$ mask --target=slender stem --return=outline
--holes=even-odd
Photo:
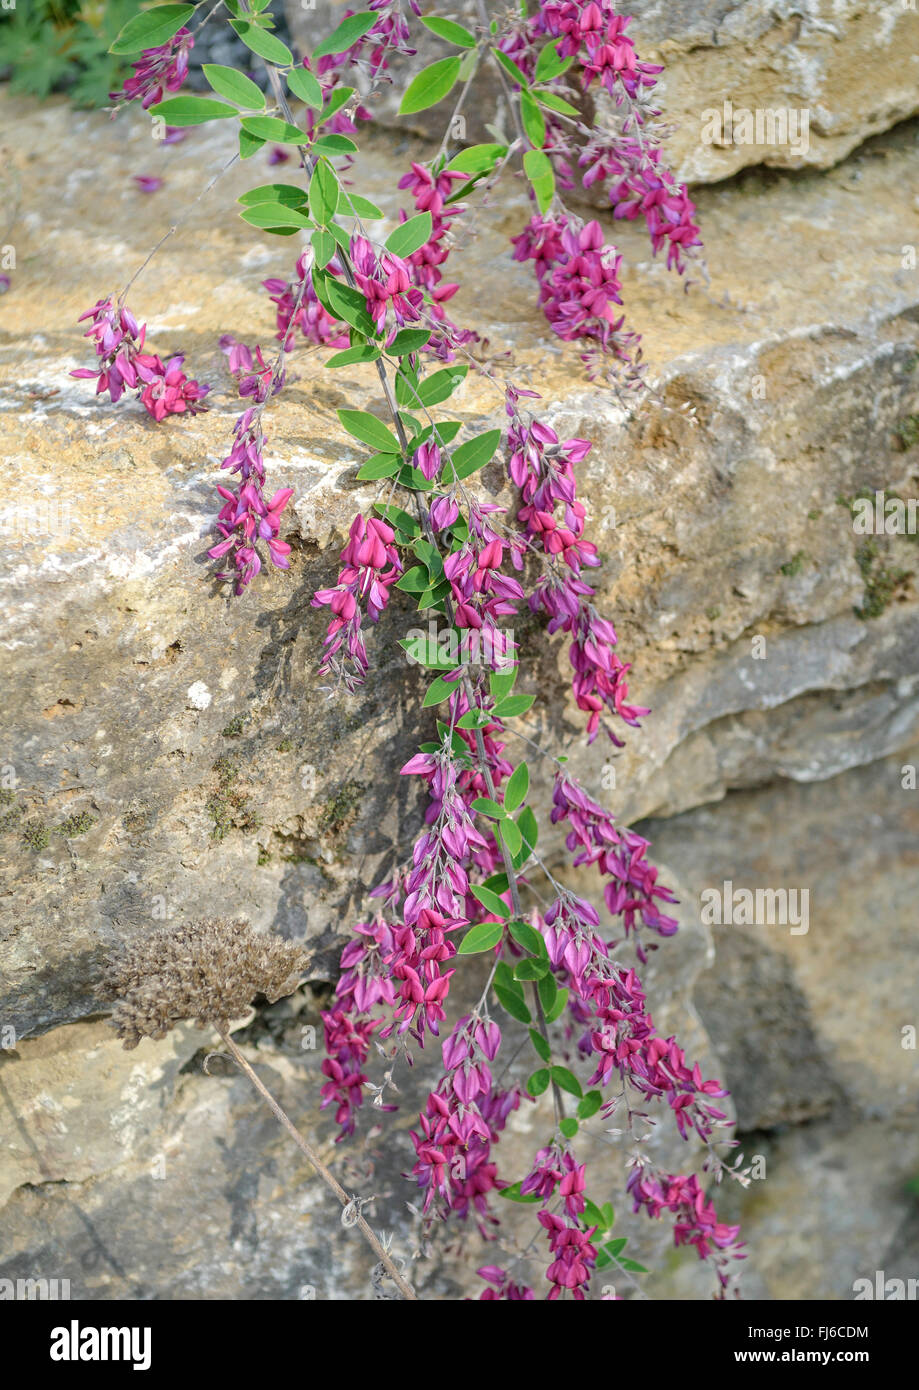
[[[352,1199],[319,1157],[317,1153],[296,1127],[271,1093],[265,1086],[240,1050],[227,1032],[218,1029],[218,1034],[238,1067],[252,1083],[266,1102],[273,1113],[312,1165],[321,1179],[339,1201],[343,1209],[352,1205]],[[393,1280],[405,1300],[418,1301],[415,1292],[402,1275],[372,1229],[359,1212],[355,1223],[382,1265]]]

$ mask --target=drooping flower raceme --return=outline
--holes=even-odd
[[[112,401],[117,403],[126,389],[136,390],[142,403],[157,423],[171,414],[189,413],[193,415],[207,409],[204,399],[210,388],[186,376],[183,370],[184,354],[173,356],[164,363],[158,355],[143,352],[147,325],[139,325],[128,307],[109,299],[102,300],[81,316],[79,321],[92,320],[84,336],[94,338],[99,364],[96,369],[81,368],[71,371],[72,377],[97,380],[96,395],[108,392]]]

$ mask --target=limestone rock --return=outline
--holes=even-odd
[[[869,137],[915,114],[919,108],[919,11],[912,4],[872,0],[675,0],[632,0],[621,12],[634,16],[629,31],[641,58],[665,65],[658,89],[666,123],[674,128],[666,149],[677,176],[692,184],[715,183],[753,164],[795,169],[833,166]],[[455,50],[430,35],[415,21],[413,31],[418,56],[392,62],[395,86],[378,91],[373,107],[378,116],[440,139],[450,116],[449,102],[412,118],[396,118],[400,96],[411,73]],[[496,120],[510,128],[499,83],[484,69],[465,108],[469,141],[488,139],[484,122]],[[335,27],[339,15],[330,0],[309,7],[287,0],[285,11],[291,33],[302,51],[308,51]],[[474,0],[457,0],[447,13],[474,29],[479,11]]]

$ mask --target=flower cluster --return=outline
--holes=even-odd
[[[667,267],[682,273],[686,269],[685,254],[701,246],[700,230],[694,221],[695,205],[690,198],[685,185],[678,185],[674,176],[663,164],[660,150],[644,141],[624,139],[611,149],[602,136],[594,136],[580,155],[579,164],[587,169],[582,180],[586,188],[597,182],[608,184],[609,198],[615,218],[632,220],[644,215],[655,254],[667,244]]]
[[[581,66],[584,89],[597,82],[616,98],[621,90],[634,99],[642,87],[653,87],[663,67],[638,60],[632,39],[624,32],[632,18],[616,13],[613,0],[567,0],[563,3],[540,3],[533,31],[558,39],[558,51],[561,58],[574,57]]]
[[[616,654],[617,635],[612,624],[598,614],[590,601],[596,591],[581,578],[582,567],[596,567],[599,563],[595,546],[584,538],[585,510],[578,498],[574,465],[584,460],[591,446],[587,440],[573,439],[561,442],[553,428],[538,420],[524,421],[520,407],[521,400],[536,394],[509,386],[506,393],[506,412],[510,420],[507,441],[508,471],[524,502],[517,515],[529,545],[544,554],[549,562],[528,601],[532,610],[547,612],[550,632],[563,631],[572,636],[568,654],[574,671],[573,692],[578,706],[588,714],[587,733],[591,741],[596,737],[605,711],[633,728],[649,710],[628,704],[627,666]],[[608,724],[603,725],[611,741],[619,747],[622,742]]]
[[[388,59],[396,53],[412,56],[416,50],[410,46],[411,32],[401,12],[401,0],[368,0],[367,11],[376,12],[379,16],[369,30],[348,49],[340,53],[327,55],[319,59],[316,68],[317,74],[324,76],[331,74],[337,78],[343,70],[366,66],[373,77],[379,77],[388,66]],[[421,14],[419,0],[409,0],[410,8],[416,16]],[[355,12],[349,9],[344,12],[346,18]]]
[[[474,1211],[483,1236],[497,1223],[489,1208],[487,1196],[497,1185],[497,1166],[490,1153],[511,1112],[519,1106],[521,1096],[516,1088],[506,1092],[496,1091],[489,1063],[495,1059],[502,1039],[498,1025],[466,1016],[460,1018],[442,1049],[445,1072],[436,1089],[429,1094],[425,1111],[420,1117],[420,1132],[411,1132],[417,1158],[412,1173],[425,1191],[424,1212],[430,1213],[436,1202],[438,1216],[451,1212],[462,1219]]]
[[[347,347],[350,338],[340,322],[332,318],[320,302],[313,287],[309,252],[304,252],[297,261],[294,280],[290,282],[275,278],[267,279],[263,284],[276,308],[277,330],[276,337],[283,344],[285,351],[290,351],[298,328],[308,342],[338,348]],[[327,268],[337,274],[341,274],[341,266],[336,257]]]
[[[525,230],[513,239],[515,260],[534,262],[540,289],[540,304],[555,332],[567,342],[582,338],[596,338],[604,348],[608,347],[625,320],[620,316],[617,320],[612,306],[622,304],[619,271],[622,258],[613,247],[605,245],[601,226],[594,220],[582,226],[567,214],[547,217],[534,215]]]
[[[426,347],[444,361],[453,361],[458,348],[477,339],[478,335],[472,330],[459,328],[448,316],[444,307],[457,291],[458,283],[444,281],[442,268],[450,254],[449,237],[451,221],[465,212],[463,205],[446,205],[455,192],[454,185],[467,181],[467,174],[445,169],[435,173],[414,161],[410,170],[399,182],[399,188],[409,190],[414,201],[416,213],[430,212],[432,220],[432,231],[426,242],[407,258],[414,284],[424,291],[427,314],[436,324]],[[405,220],[408,215],[403,212],[400,219]]]
[[[163,100],[165,91],[175,92],[182,86],[188,71],[190,50],[194,47],[194,39],[190,31],[183,27],[165,44],[145,50],[133,64],[134,74],[125,81],[122,91],[110,94],[110,100],[120,104],[139,99],[145,110]]]
[[[112,401],[117,403],[126,389],[135,389],[144,407],[158,423],[168,415],[187,412],[193,415],[206,409],[203,400],[210,388],[186,376],[183,370],[184,354],[175,355],[164,363],[158,355],[142,352],[146,335],[146,325],[140,325],[127,307],[109,298],[100,301],[80,317],[80,322],[90,318],[91,324],[84,336],[94,338],[99,365],[95,369],[81,368],[71,371],[72,377],[97,380],[96,395],[108,392]]]
[[[695,1247],[700,1258],[713,1262],[722,1297],[729,1286],[731,1260],[743,1260],[742,1244],[738,1239],[740,1227],[719,1222],[713,1203],[707,1197],[696,1175],[669,1175],[657,1172],[652,1165],[642,1162],[634,1166],[627,1182],[627,1189],[632,1197],[634,1211],[645,1210],[649,1217],[657,1218],[666,1210],[674,1216],[674,1240],[677,1247],[691,1245]]]
[[[673,936],[678,929],[677,920],[659,911],[656,900],[669,903],[677,901],[671,890],[657,883],[657,870],[647,863],[645,855],[649,842],[629,829],[617,829],[611,816],[571,779],[559,771],[554,782],[552,823],[568,823],[566,846],[574,854],[573,865],[591,864],[608,880],[604,888],[604,898],[611,916],[622,916],[626,937],[635,932],[637,956],[644,965],[647,959],[646,951],[638,937],[641,924],[664,937]]]
[[[286,374],[283,370],[275,374],[271,366],[265,362],[261,348],[258,344],[253,353],[245,344],[238,341],[231,335],[227,334],[220,338],[220,347],[227,357],[229,369],[236,379],[239,395],[244,398],[252,397],[256,403],[261,403],[282,390],[286,379]]]
[[[339,556],[343,563],[336,587],[318,590],[311,601],[314,607],[328,606],[332,612],[325,640],[321,671],[324,675],[333,672],[343,681],[347,690],[352,691],[363,682],[368,664],[362,624],[362,605],[373,623],[377,621],[389,602],[389,590],[402,574],[402,563],[393,544],[395,533],[385,521],[379,518],[366,519],[360,514],[353,519],[348,542]]]
[[[276,568],[289,569],[291,546],[279,537],[281,516],[294,491],[288,488],[279,489],[267,500],[265,496],[266,476],[263,455],[265,440],[257,407],[250,407],[236,420],[233,448],[220,467],[240,475],[240,484],[235,490],[218,484],[217,490],[225,502],[218,515],[216,528],[222,539],[207,552],[215,560],[231,555],[233,570],[219,573],[218,579],[232,581],[237,597],[261,570],[262,562],[258,547],[258,540],[266,540],[270,559]]]
[[[380,335],[385,331],[388,315],[392,320],[387,340],[387,347],[402,327],[419,319],[423,296],[420,290],[413,285],[406,263],[389,251],[376,252],[364,236],[352,236],[350,243],[351,262],[356,283],[365,298],[368,311]]]
[[[547,1297],[549,1301],[557,1300],[567,1290],[576,1302],[585,1299],[597,1253],[590,1239],[594,1228],[584,1229],[575,1221],[569,1220],[543,1209],[538,1214],[538,1219],[548,1232],[550,1249],[555,1258],[548,1268],[546,1276],[551,1286]]]

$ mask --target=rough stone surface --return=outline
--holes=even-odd
[[[658,90],[667,123],[674,128],[666,149],[672,166],[682,180],[695,184],[716,182],[756,163],[785,168],[830,167],[868,138],[919,111],[919,11],[910,5],[881,0],[631,0],[621,11],[634,17],[629,32],[642,59],[665,65]],[[469,140],[489,139],[484,123],[494,120],[510,129],[500,86],[486,67],[476,81],[472,99],[465,104]],[[395,89],[381,88],[374,110],[394,121],[406,74],[453,51],[419,27],[417,57],[393,61]],[[334,28],[338,14],[330,0],[305,9],[295,0],[287,0],[286,12],[291,33],[305,52]],[[448,101],[416,118],[401,118],[400,125],[440,137],[450,116]],[[475,0],[457,0],[449,13],[475,29],[479,10]],[[744,121],[745,110],[755,118],[748,134]]]
[[[12,233],[18,264],[0,308],[0,398],[6,483],[0,538],[2,646],[0,1025],[15,1027],[16,1049],[3,1056],[5,1189],[3,1271],[79,1275],[88,1296],[297,1297],[306,1285],[332,1296],[368,1297],[366,1264],[323,1253],[351,1246],[242,1077],[204,1076],[182,1042],[117,1058],[93,1016],[97,962],[115,939],[218,906],[311,944],[314,984],[332,979],[342,934],[419,823],[416,792],[394,775],[425,729],[421,678],[405,668],[395,645],[411,614],[397,603],[370,642],[376,672],[361,699],[326,703],[314,672],[323,624],[309,597],[332,574],[352,513],[372,497],[352,481],[360,460],[335,419],[337,406],[377,402],[366,376],[324,372],[317,352],[295,358],[290,386],[271,411],[271,482],[296,487],[293,567],[230,603],[209,579],[205,558],[217,475],[237,406],[216,340],[224,332],[268,344],[274,324],[260,281],[291,266],[296,250],[245,227],[232,212],[235,196],[266,177],[265,167],[233,166],[130,292],[157,351],[187,351],[190,371],[215,385],[209,414],[156,427],[137,405],[100,403],[67,373],[89,357],[74,320],[92,301],[128,280],[180,208],[231,154],[229,132],[204,130],[171,149],[152,145],[146,125],[5,100],[5,128],[18,131],[10,159],[29,195]],[[845,1277],[908,1240],[902,1184],[915,1157],[906,1140],[857,1224],[817,1188],[852,1134],[852,1161],[830,1193],[864,1192],[886,1136],[909,1132],[912,1054],[871,1057],[880,997],[890,997],[884,1028],[910,1024],[908,926],[914,927],[910,804],[889,779],[919,735],[915,546],[908,537],[881,537],[870,557],[840,501],[865,488],[915,494],[919,280],[902,247],[919,244],[919,217],[903,193],[916,185],[917,131],[910,125],[875,140],[830,173],[753,172],[699,196],[713,284],[686,294],[651,260],[636,228],[615,229],[627,257],[626,306],[645,337],[659,398],[632,427],[538,316],[530,273],[506,254],[527,207],[514,191],[457,257],[456,317],[480,328],[543,393],[552,423],[597,442],[581,473],[592,535],[605,555],[601,605],[615,616],[636,699],[654,710],[620,757],[582,746],[580,717],[567,698],[567,656],[536,627],[520,623],[528,688],[545,694],[541,730],[625,822],[654,815],[655,852],[684,880],[685,931],[656,958],[658,1015],[729,1077],[744,1126],[768,1132],[783,1176],[755,1187],[744,1214],[768,1297],[848,1297],[843,1279],[807,1282],[808,1238],[786,1265],[778,1242],[798,1226],[833,1251],[846,1241]],[[771,887],[804,870],[815,817],[822,826],[808,937],[720,943],[687,900],[699,885],[750,874]],[[300,1050],[300,1026],[318,1015],[306,993],[291,1015],[255,1023],[247,1044],[302,1122],[313,1126],[319,1059]],[[389,1136],[353,1161],[407,1250],[403,1153]],[[380,136],[361,160],[361,185],[393,217],[408,150]],[[458,397],[459,416],[473,424],[502,418],[495,389],[478,377]],[[695,1268],[661,1259],[658,1289],[704,1297]],[[425,1270],[434,1296],[457,1296],[470,1261]],[[151,1080],[131,1137],[103,1122]],[[680,855],[689,826],[710,826],[716,857]],[[875,878],[840,880],[842,868],[876,852],[888,867]],[[132,173],[164,173],[165,189],[146,200],[131,184]],[[520,1162],[541,1131],[531,1110],[519,1120]],[[756,996],[756,1007],[717,1009],[724,987]],[[764,1069],[743,1027],[777,1042]],[[482,476],[486,492],[505,497],[497,467]],[[46,1166],[21,1138],[23,1113]]]

